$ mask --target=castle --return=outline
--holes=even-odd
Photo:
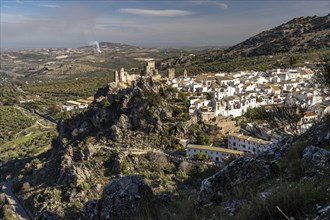
[[[141,74],[128,74],[122,67],[118,73],[117,69],[114,73],[114,82],[118,85],[125,87],[129,85],[131,85],[131,83],[139,78],[143,75],[143,76],[147,76],[152,77],[153,80],[160,80],[162,75],[158,74],[158,70],[155,67],[155,61],[148,61],[145,66]]]

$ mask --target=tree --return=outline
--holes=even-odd
[[[203,154],[202,159],[205,160],[209,160],[209,155],[207,154]]]
[[[201,145],[209,145],[211,144],[211,140],[210,136],[208,136],[205,132],[201,131],[198,131],[197,134],[197,143]]]
[[[328,57],[323,57],[323,63],[313,77],[312,80],[312,81],[317,89],[318,88],[319,91],[325,95],[330,95],[330,56]]]
[[[197,160],[202,160],[203,158],[203,154],[200,152],[198,152],[195,156]]]
[[[50,107],[50,110],[52,113],[53,114],[57,113],[62,111],[63,107],[63,103],[59,102],[55,103]]]
[[[294,136],[296,136],[300,134],[300,125],[301,119],[305,110],[300,107],[300,106],[293,104],[294,105],[282,106],[275,106],[267,112],[266,113],[267,122],[268,122],[270,126],[284,132],[289,133]]]

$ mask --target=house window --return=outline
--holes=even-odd
[[[234,141],[233,146],[236,146],[236,143]]]
[[[196,152],[196,149],[194,149],[194,152]]]
[[[213,154],[213,151],[211,151],[211,154]]]
[[[253,148],[253,152],[255,152],[255,148]]]

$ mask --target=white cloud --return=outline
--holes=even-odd
[[[227,9],[228,7],[228,5],[224,3],[216,2],[213,3],[219,7],[219,8],[223,9]]]
[[[177,10],[173,9],[169,10],[154,10],[146,9],[128,8],[123,8],[119,10],[122,13],[124,13],[138,15],[157,16],[170,17],[183,16],[192,14],[192,12],[184,10]]]
[[[37,5],[41,7],[54,8],[61,8],[61,6],[59,5],[52,5],[46,4],[48,5]]]
[[[190,3],[197,5],[215,5],[220,8],[222,9],[226,9],[228,8],[228,4],[222,3],[217,1],[211,0],[197,0],[195,1],[187,1]]]

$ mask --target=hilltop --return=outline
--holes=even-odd
[[[264,71],[273,68],[285,68],[292,64],[292,57],[294,57],[294,64],[299,63],[303,64],[306,60],[312,63],[320,61],[320,57],[325,55],[329,56],[330,52],[330,38],[330,25],[329,15],[321,17],[316,16],[310,17],[302,17],[293,19],[286,23],[260,33],[238,44],[226,49],[210,49],[194,54],[187,53],[166,59],[159,62],[160,67],[164,70],[169,67],[176,67],[180,73],[185,68],[192,74],[203,72],[236,71],[247,70],[257,70]]]
[[[262,32],[236,45],[229,48],[224,52],[229,55],[253,56],[268,55],[272,55],[278,53],[305,51],[326,48],[330,47],[330,16],[327,15],[322,17],[315,16],[311,17],[305,17],[295,18],[286,23],[280,25],[274,28]]]

